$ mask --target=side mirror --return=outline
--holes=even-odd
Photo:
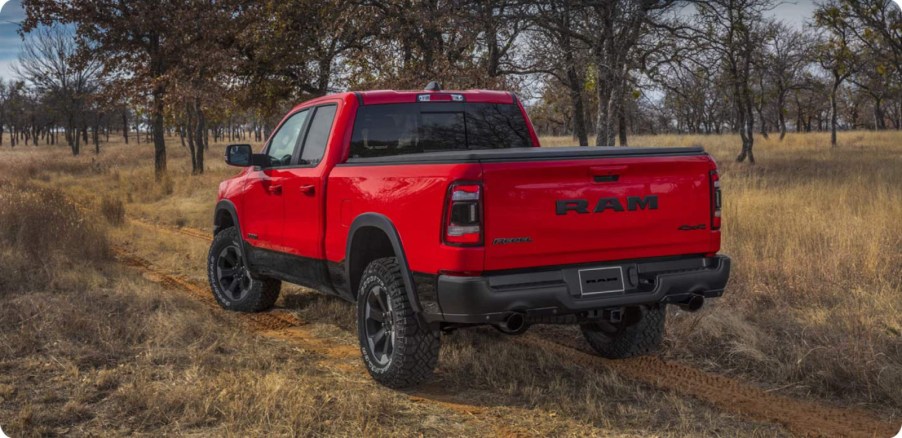
[[[225,161],[228,165],[240,167],[260,166],[265,168],[268,163],[268,156],[261,154],[253,154],[251,145],[247,144],[231,144],[226,147],[225,154]]]

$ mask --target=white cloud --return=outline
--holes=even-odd
[[[0,60],[0,80],[7,81],[16,78],[17,76],[12,70],[12,65],[17,61],[9,60]]]

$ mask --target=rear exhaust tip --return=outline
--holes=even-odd
[[[703,296],[699,295],[693,295],[687,302],[679,304],[680,308],[683,310],[691,312],[695,312],[702,308],[705,300]]]
[[[505,318],[504,322],[495,325],[495,328],[501,332],[510,335],[518,335],[524,333],[529,327],[523,314],[519,313],[511,313]]]

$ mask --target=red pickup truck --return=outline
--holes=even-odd
[[[357,303],[358,334],[364,362],[374,379],[389,387],[407,387],[429,379],[437,362],[441,333],[464,327],[491,324],[505,333],[517,334],[534,324],[579,324],[589,343],[602,357],[621,358],[651,352],[661,343],[666,303],[696,311],[706,299],[722,295],[729,276],[730,259],[720,254],[720,191],[715,162],[700,148],[542,147],[523,107],[514,94],[495,91],[442,91],[433,86],[425,91],[348,92],[318,98],[294,107],[273,132],[260,154],[253,154],[250,145],[228,145],[225,162],[246,169],[220,184],[214,219],[215,237],[208,256],[209,281],[215,298],[226,309],[255,313],[273,306],[283,281],[298,284]]]

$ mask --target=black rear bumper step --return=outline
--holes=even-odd
[[[664,303],[684,303],[695,294],[710,298],[721,296],[729,278],[730,258],[719,255],[712,257],[691,257],[672,260],[601,263],[594,265],[568,266],[534,272],[503,273],[474,277],[440,275],[435,280],[432,298],[437,300],[437,306],[432,306],[433,311],[424,315],[428,321],[467,324],[501,323],[511,312],[523,313],[530,319],[556,318],[560,316],[591,312],[610,307]],[[608,291],[587,293],[582,291],[580,272],[620,267],[623,287]]]

